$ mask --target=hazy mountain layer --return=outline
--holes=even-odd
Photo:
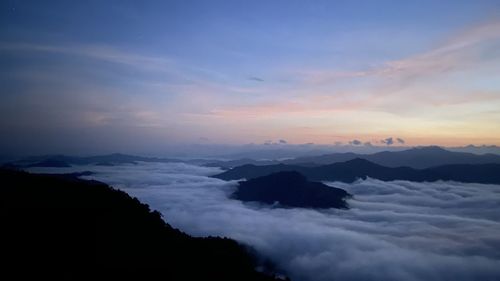
[[[206,165],[220,167],[226,169],[248,164],[259,165],[269,165],[283,163],[283,164],[305,166],[314,166],[325,165],[352,160],[357,158],[364,159],[383,166],[390,167],[409,167],[417,169],[421,169],[444,165],[455,164],[486,164],[495,163],[500,164],[500,155],[492,154],[485,154],[481,155],[464,152],[455,152],[434,146],[428,147],[414,148],[401,151],[386,151],[369,154],[362,154],[350,152],[338,153],[299,157],[282,161],[274,160],[266,160],[242,159],[226,161],[213,161]]]
[[[468,183],[500,183],[500,164],[476,164],[478,165],[464,164],[446,165],[424,169],[416,169],[405,167],[392,168],[379,165],[363,159],[355,159],[349,161],[314,167],[308,167],[293,165],[287,165],[283,164],[262,166],[248,165],[239,166],[214,176],[214,177],[226,180],[249,179],[268,175],[273,173],[285,171],[296,171],[306,176],[309,180],[320,181],[331,181],[352,182],[358,179],[364,179],[368,177],[385,181],[400,180],[405,180],[418,182],[429,181],[429,182],[441,180],[450,181],[456,181]]]

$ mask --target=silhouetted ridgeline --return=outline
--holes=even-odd
[[[313,163],[317,165],[325,165],[352,160],[357,158],[367,160],[376,164],[388,167],[410,167],[416,169],[422,169],[445,165],[460,164],[489,164],[493,163],[500,164],[500,155],[490,154],[479,155],[465,152],[454,152],[435,146],[429,146],[427,147],[421,147],[400,151],[385,151],[372,154],[358,154],[350,152],[344,153],[337,153],[327,154],[319,156],[303,157],[283,161],[284,164],[299,165],[303,166],[303,163]]]
[[[237,167],[214,176],[214,177],[226,180],[249,179],[269,175],[273,173],[285,171],[296,171],[306,176],[309,180],[320,181],[333,181],[350,182],[368,177],[385,181],[398,180],[405,180],[418,182],[443,180],[448,181],[455,181],[471,183],[500,184],[500,164],[464,164],[446,165],[420,170],[407,167],[402,167],[394,168],[386,167],[361,159],[355,159],[349,161],[327,165],[314,167],[308,167],[282,164],[265,166],[245,165]]]
[[[162,220],[160,214],[121,191],[115,190],[101,182],[80,180],[73,176],[39,175],[16,171],[0,169],[0,191],[1,231],[0,250],[3,277],[10,272],[18,280],[28,277],[39,279],[90,280],[132,280],[276,280],[254,270],[256,264],[245,248],[233,240],[225,238],[193,238],[173,228]]]
[[[292,171],[290,172],[280,172],[240,182],[236,191],[233,195],[234,198],[244,201],[255,201],[267,204],[273,204],[277,202],[282,206],[289,207],[318,208],[336,208],[347,209],[348,205],[345,199],[352,196],[344,190],[339,188],[331,187],[319,182],[310,182],[304,176],[297,172]]]
[[[367,160],[376,164],[387,167],[408,167],[416,169],[422,169],[445,165],[460,164],[500,164],[500,155],[490,154],[484,154],[480,155],[469,153],[451,151],[435,146],[413,148],[401,151],[386,151],[369,154],[360,154],[349,152],[307,156],[284,160],[258,160],[251,158],[244,158],[228,160],[219,160],[197,159],[184,160],[169,158],[148,157],[123,154],[118,153],[84,157],[61,155],[32,156],[5,163],[6,166],[23,168],[36,167],[67,167],[71,165],[87,165],[110,166],[122,164],[135,164],[139,162],[168,163],[183,163],[228,169],[249,164],[261,166],[266,165],[284,164],[310,167],[325,165],[353,160],[357,158]],[[271,154],[264,157],[272,159]],[[252,157],[258,157],[258,155],[252,155]]]
[[[367,160],[376,164],[387,167],[408,167],[416,169],[422,169],[445,165],[460,164],[500,164],[500,155],[490,154],[479,155],[465,152],[454,152],[435,146],[421,147],[400,151],[386,151],[369,154],[359,154],[351,152],[323,154],[324,155],[306,156],[281,161],[275,160],[264,160],[242,159],[223,161],[213,161],[204,165],[209,166],[219,167],[227,169],[249,164],[261,166],[266,165],[282,164],[302,166],[318,166],[349,161],[357,158]]]
[[[138,161],[145,162],[157,162],[162,163],[177,162],[181,162],[180,160],[164,158],[138,156],[116,153],[113,154],[84,157],[58,155],[32,156],[8,163],[8,165],[15,167],[68,167],[71,165],[87,165],[92,164],[110,166],[114,164],[133,164]]]

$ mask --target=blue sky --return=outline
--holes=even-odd
[[[92,150],[93,145],[128,148],[155,147],[160,151],[163,143],[262,143],[268,140],[286,139],[290,143],[322,143],[347,142],[355,138],[375,143],[388,136],[404,138],[410,144],[460,145],[471,143],[500,144],[500,45],[500,1],[82,1],[7,1],[0,3],[1,133],[6,136],[1,145],[9,150],[20,150],[29,146],[34,150],[55,150],[60,147]],[[35,134],[40,140],[34,148],[29,136]]]

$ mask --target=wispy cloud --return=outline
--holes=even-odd
[[[257,77],[254,76],[247,78],[252,81],[260,82],[264,82],[264,79]]]
[[[299,71],[298,75],[304,77],[304,81],[312,84],[334,82],[345,79],[368,77],[375,77],[392,79],[392,83],[408,79],[454,71],[470,67],[474,67],[491,59],[484,55],[484,44],[493,43],[488,48],[496,48],[500,42],[500,21],[492,21],[465,29],[443,41],[434,48],[428,51],[405,58],[397,60],[388,61],[376,67],[365,69],[352,71],[338,70],[313,70]]]
[[[487,88],[480,88],[476,82],[486,79],[493,79],[494,73],[500,74],[500,54],[494,50],[500,48],[500,21],[492,21],[463,30],[447,38],[430,50],[404,58],[388,61],[376,67],[352,71],[315,69],[296,71],[294,88],[287,90],[287,95],[276,99],[228,107],[219,106],[210,111],[213,116],[243,120],[281,120],[285,118],[309,120],[321,120],[330,119],[329,125],[346,133],[344,126],[336,125],[336,119],[343,123],[348,122],[369,132],[368,124],[373,124],[371,119],[376,116],[379,125],[374,127],[392,127],[400,132],[406,127],[413,127],[416,132],[436,136],[446,133],[450,137],[452,131],[463,130],[467,127],[486,128],[493,120],[477,123],[476,119],[491,108],[485,105],[500,104],[500,84],[489,83]],[[312,126],[319,130],[324,130],[318,123],[311,122],[307,126]],[[347,112],[353,113],[349,120],[344,119]],[[487,131],[483,130],[480,135],[485,136]],[[471,116],[463,116],[467,111]]]
[[[251,134],[263,136],[261,140],[285,137],[291,142],[299,141],[334,142],[332,135],[341,136],[347,140],[360,137],[376,140],[392,135],[402,136],[411,145],[413,139],[449,138],[456,134],[464,139],[474,137],[499,141],[491,132],[499,128],[500,88],[496,78],[500,73],[500,40],[500,21],[492,21],[460,31],[447,38],[428,51],[394,60],[387,61],[376,66],[354,70],[316,67],[294,70],[279,65],[265,73],[266,79],[256,76],[229,79],[231,73],[183,62],[166,54],[156,54],[101,44],[52,44],[12,42],[0,42],[0,50],[5,54],[16,53],[40,53],[82,59],[72,73],[63,68],[47,72],[37,72],[31,65],[22,69],[32,77],[25,81],[44,80],[51,81],[24,88],[28,92],[11,103],[4,102],[4,108],[24,102],[18,111],[29,112],[59,112],[52,117],[45,113],[46,124],[66,122],[68,127],[74,127],[76,115],[81,125],[97,126],[124,124],[160,128],[176,123],[182,133],[199,136],[198,130],[204,129],[203,135],[215,140],[225,133],[221,128],[231,129],[231,135],[244,140]],[[81,65],[93,69],[94,81],[78,74]],[[17,120],[17,112],[6,110],[3,114],[4,120]],[[79,97],[74,101],[67,96]],[[108,109],[102,104],[112,104]],[[55,106],[45,101],[50,99]],[[131,80],[136,84],[130,88]],[[7,119],[6,112],[12,115]]]
[[[166,70],[173,64],[173,60],[163,57],[145,56],[130,52],[123,51],[116,48],[104,45],[90,45],[78,44],[56,45],[29,43],[7,43],[5,42],[0,44],[0,50],[7,51],[41,52],[55,53],[78,56],[83,56],[89,58],[96,59],[113,63],[122,64],[140,68],[159,70]]]

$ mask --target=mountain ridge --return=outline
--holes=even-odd
[[[348,161],[357,158],[364,159],[383,166],[392,167],[409,167],[417,169],[422,169],[451,164],[486,164],[495,163],[500,164],[500,155],[489,153],[479,155],[474,153],[450,151],[438,146],[428,146],[424,147],[416,147],[405,150],[397,151],[385,151],[368,154],[362,154],[351,152],[342,152],[300,157],[284,160],[265,160],[241,159],[222,161],[213,161],[204,165],[229,169],[246,164],[263,165],[273,165],[281,163],[290,165],[309,166],[307,167],[326,165],[335,163]]]
[[[400,180],[406,180],[420,182],[429,182],[442,180],[447,181],[455,181],[475,183],[496,184],[500,184],[500,164],[462,164],[444,165],[436,167],[424,169],[416,169],[408,167],[386,167],[361,158],[357,158],[345,162],[335,163],[321,166],[309,167],[282,164],[262,166],[249,165],[239,166],[214,176],[213,177],[225,180],[235,180],[244,178],[249,179],[284,171],[295,171],[302,174],[312,181],[330,181],[353,182],[358,179],[365,179],[368,177],[385,181]]]
[[[192,237],[164,222],[159,212],[150,210],[149,206],[123,192],[97,181],[76,179],[77,174],[56,175],[34,174],[20,171],[0,169],[0,218],[2,222],[2,238],[0,242],[2,263],[2,277],[12,272],[17,279],[80,280],[100,279],[119,280],[219,280],[276,281],[275,277],[255,271],[256,259],[250,255],[244,246],[231,239],[215,237]]]

